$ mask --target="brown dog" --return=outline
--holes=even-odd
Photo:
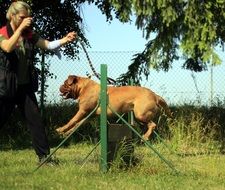
[[[119,114],[128,112],[133,111],[135,118],[142,123],[147,124],[148,130],[143,136],[145,140],[148,140],[152,132],[156,125],[152,120],[159,109],[162,107],[167,115],[171,117],[171,113],[164,99],[159,96],[150,90],[146,88],[137,86],[127,86],[115,87],[109,86],[107,90],[108,95],[109,99],[109,104],[111,108]],[[62,127],[57,128],[56,131],[60,134],[64,134],[68,135],[78,124],[82,119],[86,116],[96,107],[99,100],[100,85],[94,81],[88,78],[81,77],[70,75],[68,78],[60,88],[61,95],[66,99],[70,98],[78,100],[79,108],[78,112],[75,115],[69,122]],[[107,116],[111,116],[113,115],[112,111],[108,107],[107,112]],[[100,107],[95,111],[98,116],[100,113]]]

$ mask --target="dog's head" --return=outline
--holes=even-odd
[[[61,85],[59,89],[61,93],[60,95],[63,96],[64,99],[70,99],[68,98],[76,99],[77,99],[77,98],[79,94],[77,83],[79,77],[78,77],[74,75],[69,75],[67,79],[65,80],[63,85]]]

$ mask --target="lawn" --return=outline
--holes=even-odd
[[[221,190],[225,189],[225,155],[217,153],[202,153],[194,152],[180,156],[169,151],[163,144],[158,143],[153,145],[165,159],[172,163],[179,173],[177,174],[159,157],[149,148],[143,145],[135,145],[134,157],[138,160],[135,166],[127,168],[119,168],[115,162],[107,173],[101,172],[99,168],[99,147],[84,161],[84,159],[95,145],[88,143],[80,143],[58,149],[54,156],[59,159],[61,165],[53,167],[43,166],[34,172],[37,167],[37,159],[32,149],[0,151],[0,189],[5,190],[29,190],[33,189],[48,190],[52,189],[57,190],[90,190],[88,189],[96,190],[117,189],[126,190],[147,189],[170,190],[202,190]]]

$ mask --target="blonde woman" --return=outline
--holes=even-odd
[[[67,43],[73,42],[76,37],[76,32],[71,32],[61,39],[53,41],[49,41],[40,37],[37,33],[33,31],[31,27],[32,23],[31,10],[30,6],[26,3],[22,1],[16,1],[11,4],[7,12],[6,17],[8,21],[7,24],[0,29],[0,127],[2,127],[6,122],[16,106],[21,110],[31,134],[33,146],[40,163],[44,160],[50,152],[49,144],[47,138],[45,131],[45,127],[43,124],[38,108],[35,92],[34,84],[32,84],[33,58],[33,54],[34,46],[44,49],[50,50],[54,50]],[[54,162],[51,158],[47,164],[53,164]]]

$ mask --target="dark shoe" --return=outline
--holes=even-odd
[[[59,160],[55,158],[54,159],[51,157],[49,157],[45,155],[46,156],[39,157],[39,161],[38,164],[41,165],[51,166],[55,166],[59,165]]]

